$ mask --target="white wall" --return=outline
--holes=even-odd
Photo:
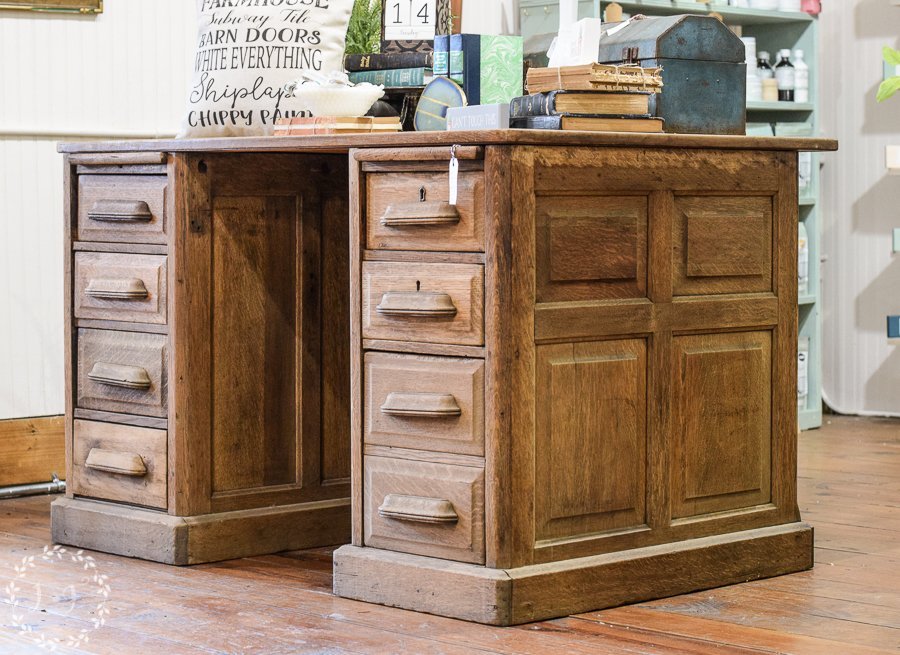
[[[173,135],[177,128],[187,86],[189,59],[195,36],[194,3],[190,0],[106,0],[104,13],[96,17],[66,16],[0,10],[0,76],[4,89],[0,96],[0,419],[57,414],[64,410],[63,387],[62,163],[55,142],[80,138],[103,139],[118,137]]]
[[[886,144],[900,144],[900,96],[882,104],[875,103],[875,92],[882,77],[881,47],[900,45],[900,6],[890,6],[889,0],[826,0],[820,20],[821,105],[822,134],[840,139],[840,152],[826,155],[822,179],[823,247],[827,260],[823,267],[824,345],[823,360],[824,394],[829,405],[844,413],[900,413],[900,342],[886,340],[885,315],[900,314],[900,254],[892,254],[892,229],[900,226],[900,177],[886,175],[884,153]]]

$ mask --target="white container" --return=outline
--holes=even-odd
[[[798,187],[802,195],[810,189],[812,182],[812,152],[800,152],[798,156]]]
[[[762,82],[755,72],[748,72],[746,80],[746,92],[747,96],[746,98],[747,102],[758,102],[762,101]]]
[[[809,390],[808,364],[809,352],[809,337],[805,336],[800,336],[798,340],[798,372],[797,403],[798,409],[802,410],[806,408]]]
[[[800,49],[794,50],[792,62],[795,69],[795,87],[794,102],[809,103],[809,68],[803,58],[804,52]]]
[[[774,11],[778,9],[779,0],[750,0],[749,6],[753,9],[765,10]]]
[[[801,12],[801,0],[778,0],[778,10],[785,12]]]
[[[755,37],[740,37],[745,46],[745,61],[748,67],[748,75],[751,67],[755,69],[757,64],[757,45]]]
[[[802,221],[799,223],[798,240],[798,294],[802,296],[808,294],[809,288],[809,248],[808,233],[805,225]]]

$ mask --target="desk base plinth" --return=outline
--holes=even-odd
[[[56,543],[175,565],[188,565],[298,549],[336,545],[349,541],[350,508],[348,499],[341,499],[185,517],[173,516],[157,511],[80,498],[59,498],[51,504],[52,539]]]
[[[813,567],[813,528],[799,522],[783,525],[564,561],[509,569],[496,569],[365,547],[343,546],[334,553],[334,592],[338,596],[488,624],[506,626],[559,617],[806,570]]]

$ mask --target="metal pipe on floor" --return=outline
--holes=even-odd
[[[0,487],[0,500],[30,496],[64,493],[66,489],[66,482],[59,479],[58,475],[54,474],[52,480],[48,482],[20,485],[4,487]]]

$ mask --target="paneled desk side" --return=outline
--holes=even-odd
[[[460,155],[460,192],[457,206],[447,205],[447,148],[357,149],[351,155],[352,483],[353,543],[335,552],[334,590],[342,596],[492,624],[516,624],[811,568],[813,528],[801,522],[796,500],[797,156],[790,150],[697,148],[687,142],[684,148],[531,144],[489,144]],[[473,333],[472,316],[484,321]]]

